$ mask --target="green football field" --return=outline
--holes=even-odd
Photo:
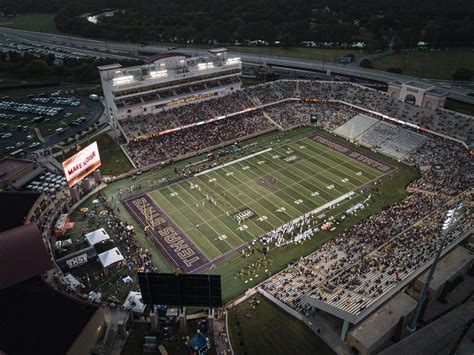
[[[259,236],[291,221],[298,217],[315,210],[380,177],[383,173],[343,154],[320,144],[310,138],[304,138],[285,146],[266,150],[249,157],[240,159],[188,179],[148,193],[157,205],[192,241],[209,260],[213,260],[245,244]]]

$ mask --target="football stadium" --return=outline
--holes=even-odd
[[[325,211],[337,208],[348,210],[366,197],[360,189],[395,170],[392,166],[377,161],[347,146],[319,134],[282,146],[276,146],[198,173],[190,178],[124,201],[129,212],[145,228],[149,228],[148,235],[156,241],[156,245],[170,260],[188,272],[224,260],[227,255],[240,251],[244,252],[258,240],[281,246],[290,243],[302,242],[316,230],[322,228]],[[193,253],[181,261],[154,231],[157,227],[164,228],[168,227],[175,228],[172,233],[182,236],[187,244],[192,245]]]
[[[460,343],[472,323],[473,217],[474,117],[442,108],[448,94],[434,85],[408,80],[374,88],[350,81],[294,78],[246,86],[241,83],[243,60],[224,48],[215,48],[200,56],[168,51],[148,58],[140,66],[100,65],[104,125],[81,140],[69,140],[50,149],[51,159],[44,150],[34,160],[7,157],[0,160],[0,177],[3,213],[11,223],[0,232],[0,245],[21,255],[23,245],[18,241],[37,238],[25,258],[38,260],[38,264],[23,269],[24,258],[2,262],[2,269],[18,269],[17,275],[2,278],[0,298],[9,303],[31,286],[39,293],[52,294],[73,314],[87,308],[88,314],[58,346],[57,353],[108,353],[118,341],[125,354],[141,349],[164,353],[171,348],[194,353],[257,353],[268,345],[276,353],[361,353],[406,353],[410,346],[426,349],[414,337],[431,337],[430,328],[445,322],[455,329]],[[67,316],[59,314],[53,322],[67,324]],[[30,221],[36,221],[35,231],[23,231]],[[17,341],[12,336],[5,349],[14,349]],[[8,314],[11,323],[20,309],[14,308]],[[294,345],[283,342],[286,336],[296,340]]]

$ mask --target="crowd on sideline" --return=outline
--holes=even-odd
[[[215,121],[202,125],[189,128],[143,140],[133,141],[127,144],[126,148],[130,156],[134,161],[138,168],[165,161],[176,160],[183,157],[215,148],[224,145],[234,143],[245,137],[256,135],[275,128],[269,120],[265,118],[260,110],[251,112],[221,120]]]
[[[195,151],[209,148],[226,140],[226,132],[216,132],[224,123],[210,123],[186,129],[167,138],[155,138],[140,142],[133,141],[138,137],[147,137],[166,130],[215,119],[237,112],[262,105],[267,105],[259,115],[247,115],[243,114],[225,119],[233,124],[227,126],[253,127],[252,132],[265,131],[270,126],[285,130],[310,124],[313,117],[313,122],[333,131],[359,113],[357,109],[341,103],[319,101],[315,102],[302,102],[287,99],[297,99],[338,100],[394,117],[446,135],[466,141],[474,137],[474,122],[466,116],[443,110],[433,110],[404,103],[389,96],[385,93],[350,83],[294,80],[296,81],[277,81],[246,88],[231,94],[146,115],[120,120],[120,126],[127,137],[131,140],[126,147],[135,163],[140,167],[160,161],[185,155]],[[241,133],[234,129],[230,135],[237,140],[245,136],[246,130]],[[396,147],[388,147],[390,151],[403,158],[407,152],[398,152]],[[175,147],[164,147],[164,143],[177,145]],[[184,138],[187,142],[181,142],[180,137]],[[250,123],[252,117],[256,120]],[[410,135],[405,135],[406,141]]]

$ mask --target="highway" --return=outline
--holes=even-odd
[[[438,83],[431,80],[417,78],[388,72],[348,65],[337,64],[313,60],[308,60],[273,56],[242,53],[232,51],[232,54],[241,58],[244,64],[247,63],[255,65],[270,65],[314,71],[320,71],[338,75],[350,76],[384,82],[417,80],[434,86],[441,90],[446,91],[449,97],[461,101],[474,104],[474,96],[468,96],[474,91],[465,89],[442,86]],[[47,44],[51,44],[78,49],[90,50],[99,52],[106,52],[118,55],[123,55],[139,57],[139,50],[141,49],[151,53],[159,53],[168,51],[168,47],[154,46],[147,46],[143,47],[138,44],[131,43],[113,42],[92,39],[73,36],[34,32],[0,27],[0,34],[6,35],[21,39]],[[199,49],[177,48],[177,51],[192,55],[198,55],[207,54],[207,50]]]

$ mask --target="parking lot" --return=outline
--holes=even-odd
[[[105,58],[103,57],[105,56],[95,55],[91,53],[87,53],[76,51],[71,51],[71,49],[68,49],[35,43],[19,42],[9,39],[5,39],[2,41],[0,41],[0,51],[6,52],[13,51],[21,54],[26,53],[31,54],[38,57],[43,56],[50,54],[54,54],[56,63],[60,63],[67,59],[84,59],[91,58],[96,60]]]
[[[102,106],[100,102],[91,100],[87,97],[81,97],[73,90],[56,90],[26,94],[6,95],[0,97],[0,155],[20,155],[26,150],[33,150],[44,145],[48,145],[49,140],[59,141],[58,138],[73,136],[78,132],[86,128],[98,119],[102,112]],[[44,138],[45,143],[38,137],[38,133]]]
[[[65,177],[63,175],[55,174],[51,172],[45,172],[38,177],[33,181],[30,182],[24,189],[28,191],[32,191],[43,192],[47,194],[52,194],[59,190],[62,187],[67,185]]]

